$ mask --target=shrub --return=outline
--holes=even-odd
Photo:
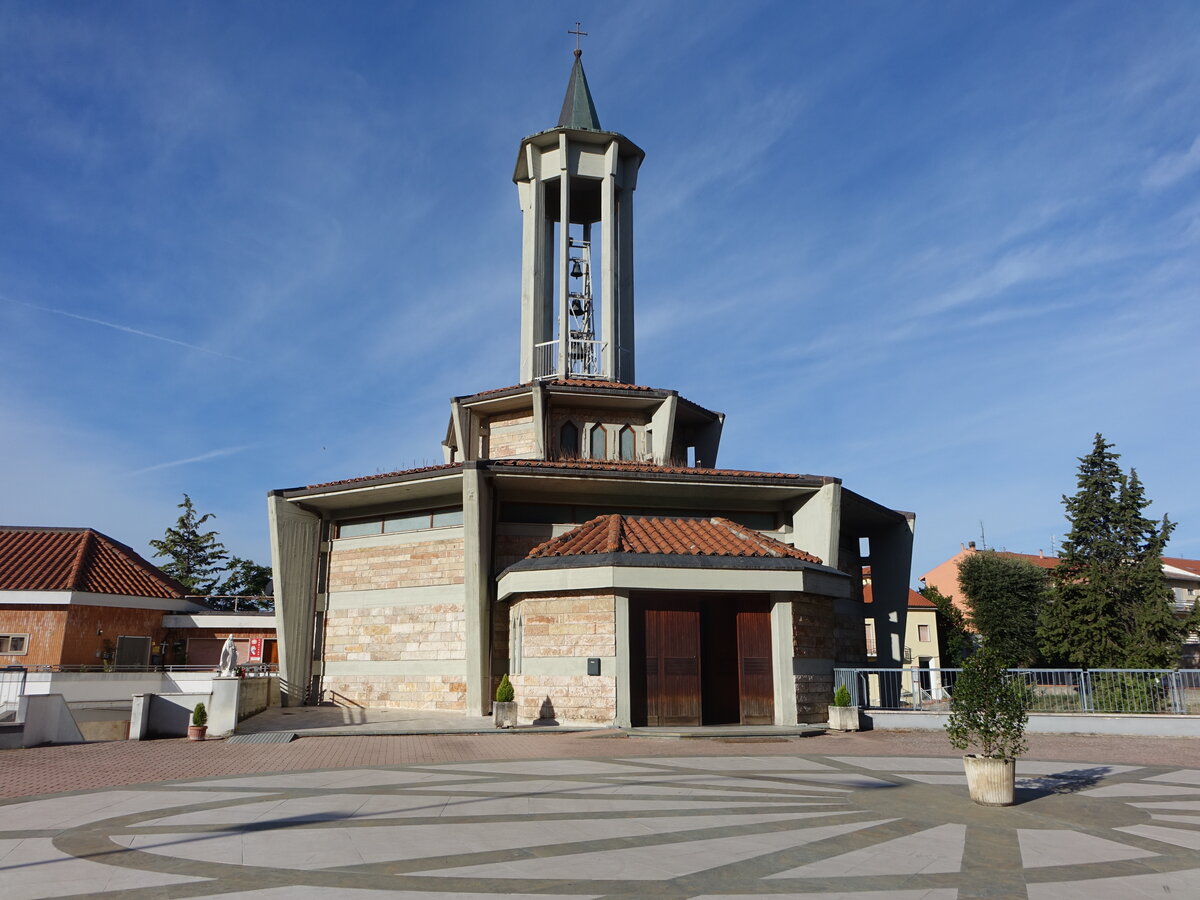
[[[1157,680],[1131,673],[1093,673],[1091,683],[1091,704],[1093,712],[1132,713],[1159,713],[1166,708],[1168,700],[1167,692]]]
[[[1024,682],[1008,673],[1003,659],[995,652],[985,648],[966,660],[954,685],[949,719],[945,727],[951,745],[965,751],[970,745],[979,745],[982,757],[1015,758],[1029,749],[1023,735],[1028,719],[1027,710],[1028,690]]]
[[[197,703],[194,708],[192,714],[192,724],[195,726],[203,726],[207,724],[207,713],[204,703]]]
[[[515,691],[513,686],[509,680],[508,675],[504,673],[496,690],[495,698],[496,702],[513,702],[515,695]]]
[[[837,707],[847,707],[851,705],[851,695],[846,685],[842,684],[835,690],[832,703]]]

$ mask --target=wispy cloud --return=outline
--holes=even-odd
[[[176,339],[148,332],[123,325],[58,309],[41,306],[5,297],[8,302],[28,308],[98,325],[122,332],[171,344],[223,358],[241,362],[241,358],[215,350]]]
[[[127,476],[133,476],[170,468],[231,456],[248,449],[253,445],[243,445],[232,447],[224,448],[211,451],[191,457],[160,463],[129,472]]]
[[[1188,149],[1180,153],[1164,154],[1147,171],[1144,180],[1145,186],[1151,189],[1158,189],[1169,186],[1187,177],[1200,170],[1200,136],[1197,136]]]

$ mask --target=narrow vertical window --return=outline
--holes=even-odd
[[[633,460],[635,457],[635,434],[634,430],[631,426],[627,425],[619,431],[619,452],[621,460]]]
[[[590,435],[590,457],[594,459],[605,459],[607,456],[607,447],[605,430],[602,425],[596,424],[592,429]]]
[[[572,422],[568,421],[560,428],[559,443],[559,451],[560,457],[567,458],[577,458],[579,455],[579,428]]]

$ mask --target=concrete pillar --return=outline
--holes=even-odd
[[[875,619],[877,647],[877,665],[882,667],[902,665],[903,645],[905,633],[913,538],[914,518],[910,517],[888,528],[872,532],[869,536],[873,601],[871,611]]]
[[[779,726],[789,726],[797,724],[798,718],[795,671],[796,662],[793,633],[793,609],[790,595],[786,593],[774,593],[772,597],[772,605],[770,615],[774,693],[775,724]]]
[[[208,731],[214,738],[231,734],[235,731],[238,718],[241,683],[242,679],[234,676],[217,676],[212,679],[212,694],[207,708],[208,716]]]
[[[485,715],[490,711],[491,695],[491,625],[493,609],[494,585],[491,575],[492,525],[492,490],[485,473],[472,463],[465,463],[463,473],[464,546],[464,592],[466,643],[466,706],[468,715]]]
[[[793,513],[793,529],[792,542],[795,547],[818,556],[825,565],[835,568],[839,565],[838,547],[840,531],[841,485],[837,483],[829,483],[824,485]]]
[[[673,391],[669,396],[662,402],[652,415],[650,424],[653,436],[653,446],[651,450],[654,463],[661,465],[671,464],[671,451],[674,441],[676,414],[678,407],[678,395]]]
[[[321,519],[315,514],[288,502],[276,492],[268,495],[268,513],[270,530],[281,692],[284,707],[303,705],[311,679],[316,580],[321,524]]]
[[[616,590],[614,599],[616,660],[615,664],[616,680],[616,716],[614,724],[618,727],[631,727],[631,670],[632,666],[630,647],[630,602],[629,591]]]

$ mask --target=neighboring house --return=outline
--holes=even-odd
[[[1176,612],[1181,615],[1187,614],[1200,599],[1200,561],[1173,557],[1163,557],[1163,572],[1168,585],[1174,593]],[[960,551],[920,577],[922,583],[935,588],[953,601],[955,605],[965,613],[970,612],[958,581],[958,568],[961,561],[968,555],[979,552],[974,541],[962,546]],[[1001,551],[986,551],[1002,556],[1021,559],[1048,570],[1052,570],[1058,565],[1058,556],[1047,556],[1041,552],[1035,555]],[[1187,667],[1200,667],[1200,635],[1193,634],[1189,638],[1184,648],[1181,664]]]
[[[716,468],[724,415],[684,399],[676,391],[635,384],[633,301],[633,193],[643,152],[623,135],[601,130],[578,58],[557,126],[522,140],[515,176],[524,216],[519,385],[454,398],[443,447],[445,464],[270,492],[269,503],[283,690],[287,704],[326,702],[487,714],[501,673],[510,675],[522,720],[661,725],[824,721],[835,664],[862,665],[866,662],[860,584],[863,538],[876,573],[873,612],[882,642],[899,648],[904,628],[914,518],[853,493],[835,477]]]
[[[935,605],[919,593],[909,588],[902,658],[903,664],[936,669],[941,667],[939,622]],[[873,605],[874,600],[870,566],[863,568],[863,599],[869,610]],[[877,658],[874,619],[868,616],[865,623],[866,629],[868,658]]]
[[[0,526],[0,666],[17,665],[29,668],[42,666],[134,667],[182,662],[192,640],[199,640],[203,647],[234,632],[245,637],[247,651],[251,637],[263,642],[274,638],[273,616],[233,619],[187,597],[185,589],[127,546],[93,529],[20,526]]]

